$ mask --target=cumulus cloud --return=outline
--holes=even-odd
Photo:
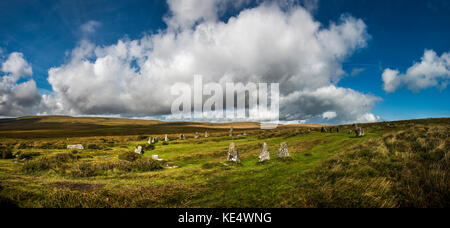
[[[327,120],[331,119],[334,119],[337,115],[337,113],[333,111],[326,111],[328,112],[324,112],[322,115],[323,120],[324,119],[329,119]]]
[[[97,28],[101,26],[101,23],[97,21],[93,20],[91,20],[80,26],[80,29],[84,35],[90,34],[95,32]]]
[[[379,117],[375,117],[370,111],[377,101],[381,99],[372,95],[366,95],[351,89],[337,87],[333,85],[327,86],[312,90],[308,89],[291,93],[281,99],[280,103],[282,114],[283,112],[288,119],[306,119],[311,120],[314,122],[322,122],[320,121],[337,123],[360,122],[373,122],[379,120]]]
[[[81,42],[80,46],[73,50],[71,60],[63,65],[50,69],[48,81],[52,86],[55,94],[43,97],[43,105],[54,113],[67,114],[119,114],[125,116],[148,116],[169,114],[171,104],[174,99],[168,92],[173,84],[177,82],[191,83],[195,74],[203,75],[204,83],[213,82],[225,83],[230,82],[280,82],[281,116],[283,120],[304,120],[319,117],[325,112],[333,110],[337,113],[333,121],[344,122],[373,119],[370,112],[378,98],[349,89],[342,88],[335,86],[345,73],[340,64],[356,50],[365,47],[369,38],[364,21],[346,15],[342,16],[339,21],[330,23],[330,27],[325,27],[315,20],[309,11],[300,6],[282,7],[276,3],[263,3],[255,7],[244,10],[234,17],[225,22],[218,20],[219,12],[229,1],[183,1],[168,0],[171,14],[165,18],[169,28],[154,35],[147,35],[137,40],[123,39],[111,46],[97,46],[87,41]],[[193,4],[200,8],[192,8]]]
[[[11,116],[24,115],[37,112],[41,97],[38,93],[35,81],[31,79],[22,83],[18,83],[19,79],[32,74],[32,68],[24,58],[22,53],[14,52],[9,55],[6,61],[1,64],[1,70],[4,74],[0,74],[0,116]]]
[[[449,82],[450,76],[450,52],[444,53],[439,57],[436,52],[432,50],[425,50],[424,54],[420,62],[416,63],[407,70],[405,74],[401,74],[399,70],[395,70],[387,68],[382,74],[383,88],[387,93],[393,92],[402,86],[406,86],[410,90],[414,92],[418,92],[421,90],[431,87],[436,87],[441,90],[446,88]]]
[[[31,75],[32,73],[32,68],[24,58],[22,53],[16,52],[12,52],[9,56],[7,60],[3,63],[2,64],[1,70],[2,72],[7,73],[14,77],[18,78]]]

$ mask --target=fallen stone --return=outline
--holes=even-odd
[[[156,155],[152,155],[152,159],[154,160],[161,161],[164,160],[158,157],[160,156]]]
[[[82,144],[76,144],[74,145],[67,145],[67,149],[70,149],[83,150],[84,148]]]

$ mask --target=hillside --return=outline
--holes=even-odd
[[[233,124],[236,129],[232,137],[228,136],[226,124],[192,123],[169,123],[150,121],[96,118],[42,117],[1,120],[3,136],[14,130],[8,138],[1,138],[0,147],[4,159],[0,159],[0,204],[8,206],[29,207],[282,207],[450,207],[450,137],[450,118],[414,120],[363,124],[366,136],[358,137],[348,131],[353,129],[350,125],[339,126],[340,131],[322,133],[316,128],[310,132],[303,126],[292,126],[271,130],[252,129],[247,125],[240,129]],[[226,161],[228,147],[233,142],[237,145],[241,164]],[[267,142],[271,159],[262,163],[257,162],[262,142]],[[277,158],[278,146],[283,142],[287,142],[290,158]],[[161,142],[167,131],[186,131],[187,140],[180,140],[177,133],[169,134],[169,142]],[[211,129],[209,137],[194,138],[194,132],[203,129]],[[116,128],[118,132],[125,131],[130,135],[97,135]],[[65,146],[78,143],[84,145],[85,150],[68,150]],[[62,138],[69,130],[57,130],[66,127],[77,132],[71,138]],[[138,145],[144,146],[144,155],[138,155],[133,152]],[[160,141],[149,146],[147,139],[158,136]],[[41,136],[37,126],[47,126],[43,133],[46,137]],[[156,126],[160,126],[160,133],[150,133]],[[152,160],[152,155],[158,155],[163,161]],[[17,125],[20,130],[5,129]],[[48,133],[51,128],[56,137]]]

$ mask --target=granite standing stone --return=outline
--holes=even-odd
[[[228,152],[227,162],[228,161],[232,161],[238,163],[240,163],[240,159],[239,155],[238,150],[235,143],[233,142],[232,142],[229,147]]]
[[[277,155],[278,158],[289,157],[288,147],[286,142],[282,142],[279,147]]]
[[[258,158],[259,158],[259,162],[264,162],[262,161],[270,160],[270,155],[267,143],[265,141],[262,145],[260,154]]]

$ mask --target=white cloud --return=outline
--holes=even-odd
[[[329,120],[332,119],[336,118],[337,114],[336,112],[332,111],[326,111],[328,112],[324,112],[322,115],[322,118],[325,119]]]
[[[168,0],[172,14],[165,19],[170,28],[153,35],[147,35],[138,40],[123,39],[110,46],[96,46],[86,41],[81,42],[80,46],[72,51],[71,60],[67,63],[49,70],[49,80],[55,94],[43,97],[43,106],[53,113],[67,114],[119,114],[125,116],[148,116],[169,114],[173,98],[168,92],[173,84],[177,82],[191,83],[195,74],[203,75],[204,83],[213,82],[280,82],[281,110],[282,118],[286,120],[305,120],[320,117],[325,111],[334,110],[337,116],[332,120],[341,122],[355,121],[368,114],[378,98],[351,90],[337,87],[337,83],[344,74],[341,63],[356,50],[365,47],[369,38],[364,21],[348,16],[342,16],[338,22],[331,23],[329,27],[325,27],[315,20],[309,11],[300,6],[281,7],[277,4],[264,3],[254,8],[247,9],[225,22],[218,20],[219,15],[232,1],[219,0],[211,1],[182,1]],[[245,0],[234,4],[245,4]],[[194,10],[193,6],[201,7]]]
[[[14,52],[9,55],[9,56],[7,60],[3,63],[2,64],[1,70],[5,73],[7,73],[16,78],[33,75],[32,74],[32,69],[28,62],[23,58],[23,54],[18,52]]]
[[[380,101],[381,99],[372,95],[368,95],[346,88],[337,87],[333,85],[327,86],[312,90],[308,89],[294,92],[282,98],[280,102],[281,112],[285,114],[290,119],[306,119],[311,120],[308,122],[329,122],[338,123],[361,122],[370,122],[370,120],[376,121],[376,118],[367,118],[371,115],[370,111],[377,101]]]
[[[421,62],[416,63],[407,70],[405,74],[401,74],[398,70],[386,69],[385,70],[382,75],[383,85],[383,89],[387,92],[393,92],[403,86],[407,86],[408,89],[415,92],[431,87],[436,87],[442,90],[446,88],[449,82],[450,76],[450,52],[444,53],[439,57],[433,50],[425,50],[423,57],[421,58]]]
[[[80,30],[81,30],[83,34],[87,35],[95,32],[97,28],[101,26],[101,23],[97,21],[93,20],[91,20],[80,26]]]
[[[4,75],[0,75],[0,116],[11,116],[24,115],[34,113],[37,109],[41,98],[38,93],[35,81],[32,79],[18,84],[18,80],[22,77],[28,76],[32,74],[32,68],[24,58],[22,53],[14,52],[9,55],[7,60],[2,63],[1,71],[5,73]]]

